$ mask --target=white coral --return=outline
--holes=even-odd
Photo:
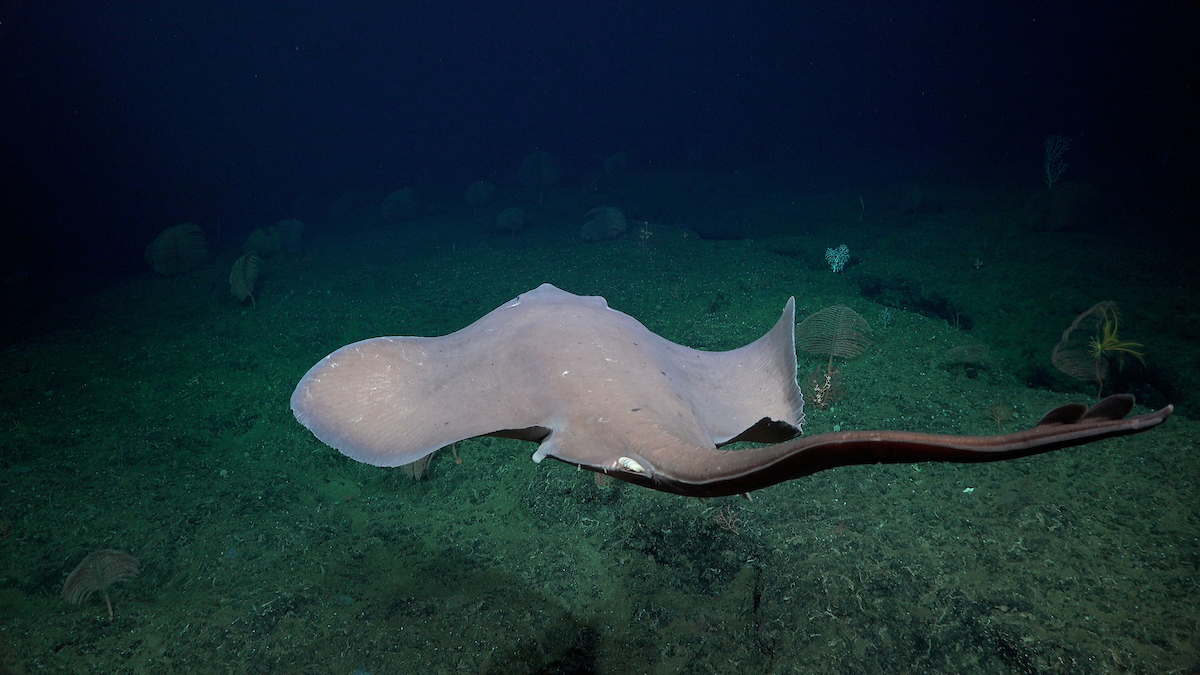
[[[850,256],[848,247],[844,244],[835,249],[828,247],[825,253],[825,258],[834,273],[839,273],[844,267]]]

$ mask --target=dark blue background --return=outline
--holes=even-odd
[[[536,148],[552,151],[569,178],[596,167],[608,152],[625,149],[638,170],[692,166],[788,177],[801,190],[839,189],[900,179],[928,165],[953,166],[966,177],[1038,182],[1043,140],[1050,133],[1071,137],[1072,177],[1157,200],[1187,199],[1195,188],[1198,62],[1192,46],[1199,27],[1197,3],[896,2],[760,3],[710,2],[362,2],[45,2],[0,0],[0,218],[4,228],[0,270],[6,276],[20,263],[59,278],[113,278],[145,270],[141,249],[160,229],[188,220],[246,228],[290,216],[290,201],[301,192],[330,195],[352,186],[393,188],[404,183],[459,193],[468,180],[510,181],[523,155]]]

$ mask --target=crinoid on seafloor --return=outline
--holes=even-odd
[[[1126,356],[1133,356],[1144,364],[1144,352],[1140,351],[1142,344],[1121,339],[1118,334],[1119,324],[1119,314],[1115,303],[1107,301],[1098,303],[1077,317],[1064,333],[1052,351],[1051,358],[1053,365],[1062,372],[1077,379],[1097,382],[1098,388],[1098,398],[1102,392],[1104,379],[1108,376],[1110,362],[1115,357],[1118,361],[1118,367],[1122,367]]]

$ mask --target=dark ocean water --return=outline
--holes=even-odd
[[[0,265],[0,673],[1188,673],[1200,669],[1200,458],[1200,292],[1196,253],[1195,59],[1187,59],[1194,7],[1097,7],[1086,15],[1021,5],[1002,12],[927,4],[902,10],[814,5],[787,10],[719,5],[423,6],[88,6],[71,15],[40,4],[0,2],[0,72],[7,92],[0,110]],[[870,347],[842,360],[833,405],[813,406],[812,377],[830,358],[799,351],[807,434],[856,428],[981,435],[1019,431],[1061,404],[1130,392],[1144,411],[1175,404],[1175,416],[1149,433],[997,464],[860,466],[835,469],[736,498],[696,499],[658,493],[549,461],[533,464],[534,443],[479,437],[436,452],[422,474],[358,464],[315,439],[288,409],[295,384],[321,357],[350,342],[383,335],[444,336],[542,283],[605,300],[666,339],[701,350],[733,350],[765,334],[793,295],[798,320],[836,303],[850,307],[870,325]],[[102,592],[75,606],[60,599],[68,575],[91,551],[121,549],[140,560],[140,575],[108,586],[112,621]],[[1100,379],[1056,367],[1050,354],[1064,338],[1081,348],[1110,337]],[[1071,143],[1060,159],[1046,158],[1045,140],[1059,134]],[[180,239],[152,244],[163,230],[192,222]],[[825,256],[844,244],[849,256],[837,272]],[[1106,301],[1115,309],[1079,318]]]

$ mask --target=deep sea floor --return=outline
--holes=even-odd
[[[682,216],[653,212],[616,240],[586,243],[577,234],[588,205],[577,195],[532,202],[529,228],[512,235],[491,232],[491,215],[446,207],[406,225],[359,226],[332,218],[310,222],[302,252],[264,258],[254,306],[234,301],[227,280],[237,247],[218,250],[204,267],[176,278],[143,275],[41,311],[27,337],[0,350],[0,672],[23,673],[907,673],[1191,673],[1200,667],[1200,509],[1198,290],[1170,253],[1130,236],[1027,231],[1016,214],[1018,198],[962,189],[938,211],[877,216],[853,195],[779,197],[736,214],[746,224],[810,219],[811,226],[738,240],[703,239]],[[1105,390],[1129,389],[1153,407],[1176,402],[1176,416],[1151,433],[999,464],[868,466],[836,469],[738,498],[699,500],[660,494],[616,481],[598,487],[591,474],[554,461],[532,464],[533,444],[484,437],[438,452],[423,479],[351,461],[318,441],[292,418],[287,401],[300,376],[330,350],[369,336],[446,334],[545,281],[577,294],[598,294],[660,335],[691,347],[722,351],[753,341],[773,325],[789,296],[797,296],[797,319],[835,303],[850,305],[872,325],[872,347],[840,365],[844,395],[831,409],[808,408],[805,432],[880,428],[977,435],[1018,430],[1064,402],[1096,400],[1095,384],[1071,382],[1049,366],[1050,350],[1074,317],[1100,300],[1120,304],[1122,336],[1145,345],[1146,365],[1130,359]],[[119,548],[141,559],[141,576],[112,587],[113,622],[100,595],[79,607],[59,599],[65,577],[87,552]],[[844,242],[853,256],[841,274],[830,272],[822,252]],[[801,353],[801,377],[823,361]]]

